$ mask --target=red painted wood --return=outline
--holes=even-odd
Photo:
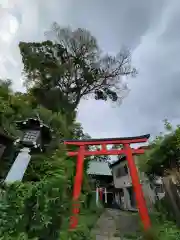
[[[84,152],[84,156],[99,155],[121,155],[126,154],[126,151],[123,149],[119,150],[114,149],[110,150],[104,150],[88,151],[88,150]],[[132,149],[132,153],[135,154],[142,154],[144,153],[144,149]],[[77,156],[78,154],[78,152],[68,152],[68,156]]]
[[[131,146],[130,148],[129,144],[125,144],[124,147],[126,151],[126,155],[129,168],[132,181],[133,186],[134,188],[136,199],[137,204],[139,211],[140,216],[145,230],[148,230],[151,226],[150,218],[148,212],[144,196],[142,189],[142,187],[140,183],[138,174],[136,166],[133,158]]]
[[[84,159],[84,146],[80,146],[78,153],[77,159],[76,170],[76,175],[74,179],[73,199],[73,203],[74,201],[72,208],[73,206],[72,213],[73,211],[73,216],[71,216],[70,223],[70,229],[75,229],[78,223],[78,216],[80,208],[80,206],[77,202],[79,199],[80,193],[81,195],[81,190],[83,177]]]
[[[106,144],[102,144],[101,146],[101,150],[106,151],[107,151],[107,145]]]
[[[67,141],[63,142],[67,145],[74,145],[79,146],[79,151],[73,152],[68,152],[68,156],[77,156],[76,173],[74,182],[73,199],[73,214],[70,219],[70,229],[76,228],[78,221],[78,216],[80,208],[78,201],[81,191],[82,181],[83,177],[83,173],[84,157],[94,155],[126,155],[128,163],[134,189],[136,196],[137,205],[139,210],[140,217],[141,217],[144,228],[146,230],[150,228],[151,224],[143,193],[141,185],[139,179],[137,170],[133,158],[133,154],[140,154],[144,153],[144,149],[142,148],[135,149],[131,149],[130,144],[133,143],[137,143],[146,142],[148,138],[142,138],[138,137],[140,138],[112,140],[107,139],[103,141],[103,139],[99,141],[80,141],[82,142],[74,141],[69,142]],[[102,146],[101,150],[91,151],[85,150],[86,145],[100,145]],[[121,149],[115,149],[107,150],[107,145],[111,144],[123,144],[125,148]]]
[[[99,188],[99,196],[101,202],[103,199],[103,189],[101,188]]]

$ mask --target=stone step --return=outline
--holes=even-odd
[[[125,240],[124,238],[120,237],[129,232],[135,232],[138,228],[139,221],[137,216],[129,213],[114,209],[106,209],[97,222],[97,223],[96,227],[92,230],[92,235],[96,236],[96,240]],[[115,233],[119,233],[120,234],[119,236]]]

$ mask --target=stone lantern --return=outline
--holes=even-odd
[[[21,130],[23,134],[21,138],[17,139],[14,143],[15,144],[19,144],[21,148],[21,149],[10,170],[6,177],[5,182],[8,182],[21,181],[27,168],[31,158],[31,154],[39,152],[43,152],[45,150],[45,146],[51,141],[51,131],[49,127],[47,125],[43,124],[41,120],[36,118],[30,118],[23,121],[17,121],[16,124],[19,130]]]

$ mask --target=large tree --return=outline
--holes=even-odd
[[[131,66],[131,55],[129,51],[124,49],[119,52],[115,57],[107,54],[103,54],[99,47],[95,38],[89,31],[79,28],[75,30],[68,28],[62,28],[56,23],[54,23],[51,31],[49,31],[47,35],[49,40],[42,42],[20,42],[19,46],[24,66],[25,83],[28,87],[31,86],[31,91],[41,104],[54,111],[63,110],[64,106],[71,111],[77,107],[81,99],[85,97],[93,96],[98,100],[107,100],[108,98],[114,101],[122,100],[123,90],[127,90],[127,86],[122,83],[122,76],[136,75],[136,69]]]

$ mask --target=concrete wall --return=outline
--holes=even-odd
[[[156,189],[156,193],[158,197],[158,199],[161,199],[165,197],[165,192],[162,179],[161,177],[157,177],[154,181],[154,185]],[[162,191],[158,191],[157,187],[160,186],[161,184]]]
[[[121,162],[113,167],[112,169],[113,177],[115,188],[122,188],[124,193],[124,209],[130,209],[132,208],[130,200],[129,191],[128,193],[127,187],[128,187],[132,186],[132,182],[131,178],[130,173],[125,176],[120,177],[116,177],[116,172],[118,168],[122,167],[126,164],[127,166],[127,162]],[[154,191],[151,187],[149,182],[147,178],[144,174],[139,171],[138,171],[139,177],[141,182],[144,195],[148,208],[150,209],[152,208],[156,198],[156,195]],[[138,168],[136,169],[138,170]],[[122,202],[121,203],[122,205]]]

